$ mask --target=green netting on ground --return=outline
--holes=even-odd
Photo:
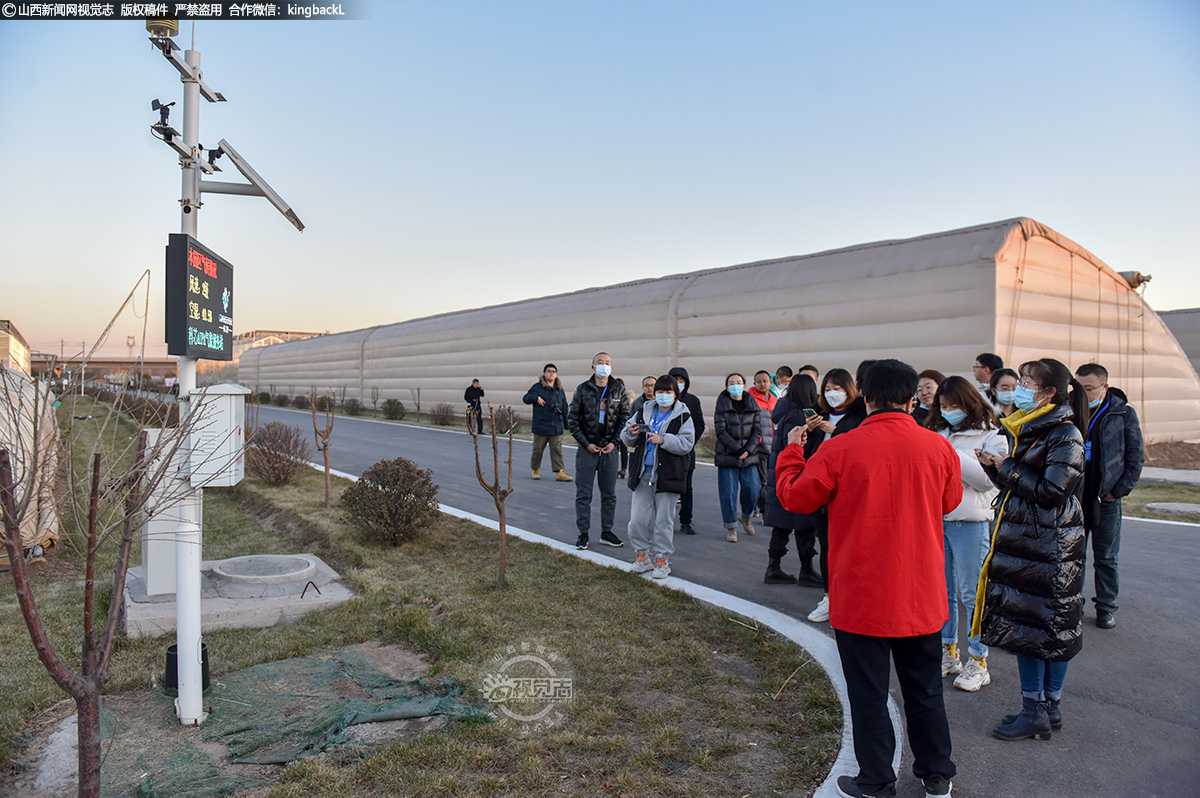
[[[420,680],[399,680],[382,673],[354,652],[343,651],[329,659],[303,657],[262,664],[220,677],[204,695],[205,707],[212,707],[212,715],[196,730],[181,729],[175,719],[172,698],[156,692],[136,708],[115,706],[117,729],[103,767],[105,798],[223,795],[257,785],[275,774],[259,766],[283,763],[350,743],[346,730],[356,724],[444,715],[454,719],[491,720],[489,712],[459,700],[464,687],[447,683],[432,685]]]

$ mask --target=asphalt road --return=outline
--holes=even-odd
[[[1123,526],[1120,609],[1115,630],[1097,630],[1090,607],[1085,620],[1083,651],[1070,663],[1062,706],[1065,726],[1048,741],[1000,742],[989,734],[1002,715],[1020,709],[1020,697],[1015,656],[993,649],[989,661],[992,683],[973,695],[954,689],[948,677],[945,696],[959,772],[953,793],[964,798],[1037,798],[1041,796],[1200,796],[1200,620],[1186,593],[1200,585],[1200,526],[1126,519]],[[820,598],[819,589],[763,584],[769,529],[728,545],[720,522],[715,468],[700,464],[695,479],[695,537],[677,535],[671,574],[804,619]],[[331,467],[357,475],[378,460],[403,456],[433,471],[441,503],[490,518],[497,517],[491,497],[477,483],[470,436],[465,433],[338,417],[332,438]],[[540,481],[529,479],[530,442],[514,441],[514,492],[507,501],[507,523],[568,543],[575,541],[574,483],[555,483],[546,453]],[[311,433],[311,416],[300,411],[263,407],[259,423],[276,420],[294,424]],[[631,550],[599,546],[599,493],[593,501],[592,550],[631,560]],[[911,755],[906,748],[898,785],[900,797],[924,795],[911,775]],[[629,490],[619,483],[615,533],[627,540]],[[490,440],[479,439],[486,469],[491,464]],[[567,471],[573,475],[574,449],[564,449]],[[789,552],[786,570],[798,570],[794,552]],[[1093,596],[1090,572],[1084,595]],[[817,626],[832,635],[826,623]]]

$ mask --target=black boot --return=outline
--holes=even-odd
[[[812,558],[802,559],[801,571],[796,582],[801,586],[824,588],[824,584],[821,578],[814,568]]]
[[[1013,717],[1012,722],[995,727],[993,731],[993,736],[1001,740],[1012,741],[1030,738],[1047,740],[1051,738],[1051,728],[1050,721],[1045,704],[1035,699],[1023,697],[1023,709],[1019,715],[1006,717]]]
[[[764,584],[796,584],[796,577],[786,573],[780,568],[780,558],[773,557],[769,559],[769,564],[764,577]]]
[[[1062,725],[1062,718],[1060,706],[1060,700],[1049,699],[1044,704],[1050,724],[1050,728],[1056,731],[1061,729]],[[1009,725],[1019,717],[1016,713],[1011,715],[1007,715],[1002,718],[1001,725]]]

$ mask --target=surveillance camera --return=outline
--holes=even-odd
[[[191,206],[189,205],[184,205],[183,209],[183,213],[186,214],[190,214],[192,210]]]

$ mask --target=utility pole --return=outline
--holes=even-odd
[[[169,126],[170,106],[154,100],[151,107],[160,114],[159,123],[150,128],[178,154],[181,171],[181,233],[197,240],[201,191],[266,197],[301,232],[304,225],[282,199],[223,138],[205,163],[199,137],[199,110],[201,97],[211,102],[224,102],[226,97],[207,86],[202,77],[200,52],[190,49],[181,53],[172,38],[178,33],[178,21],[173,18],[147,19],[146,26],[150,41],[179,73],[183,86],[182,133]],[[175,530],[176,658],[178,679],[177,717],[183,726],[197,726],[208,716],[203,707],[202,684],[203,644],[201,638],[201,527],[202,487],[193,483],[191,455],[197,441],[189,439],[182,457],[183,466],[177,474],[179,495],[185,496],[177,508],[178,523]],[[199,409],[193,406],[191,394],[197,387],[197,357],[180,354],[178,366],[179,423]],[[220,170],[214,161],[226,155],[251,183],[202,182],[201,172],[211,175]],[[232,318],[227,332],[232,336]]]

